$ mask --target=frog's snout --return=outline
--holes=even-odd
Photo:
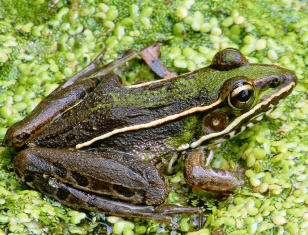
[[[295,73],[291,71],[288,70],[288,73],[285,74],[285,79],[284,79],[286,84],[288,84],[294,82],[296,84],[298,80],[298,79]]]
[[[291,70],[286,70],[286,72],[280,76],[281,79],[280,84],[276,85],[277,82],[274,79],[270,84],[271,87],[275,87],[275,85],[280,88],[275,92],[278,96],[280,100],[281,99],[284,98],[290,94],[296,85],[298,79],[294,72],[290,71]],[[281,85],[280,87],[278,86]]]

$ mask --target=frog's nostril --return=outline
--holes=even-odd
[[[281,84],[282,80],[283,79],[275,78],[270,82],[270,87],[272,88],[276,88],[277,87]]]

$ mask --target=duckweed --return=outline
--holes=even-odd
[[[185,26],[181,23],[176,23],[173,28],[173,33],[178,36],[181,36],[185,34]]]
[[[0,138],[3,138],[8,127],[29,113],[40,101],[54,90],[62,81],[87,65],[102,49],[106,47],[105,64],[117,58],[128,49],[133,48],[139,49],[157,40],[165,40],[161,49],[163,62],[171,69],[181,73],[194,70],[209,64],[217,50],[228,47],[239,48],[252,62],[277,63],[296,71],[299,79],[299,84],[292,95],[285,100],[282,105],[261,122],[232,140],[225,143],[217,153],[217,160],[212,164],[229,169],[238,166],[245,167],[245,185],[228,197],[219,200],[206,193],[190,189],[185,183],[181,167],[174,175],[168,177],[172,189],[168,197],[167,203],[190,203],[203,207],[207,221],[204,228],[199,231],[189,232],[196,228],[190,217],[184,217],[179,221],[181,231],[192,235],[222,232],[229,234],[251,234],[255,233],[276,234],[304,234],[307,229],[307,166],[308,162],[305,158],[308,150],[305,144],[307,140],[307,102],[306,75],[308,34],[306,29],[308,21],[304,11],[305,5],[304,1],[271,1],[262,3],[257,1],[216,1],[182,0],[162,3],[158,1],[130,2],[118,0],[108,1],[53,1],[54,6],[47,1],[40,0],[30,3],[26,1],[0,0]],[[41,234],[47,233],[62,234],[84,234],[95,233],[95,229],[103,227],[102,222],[113,226],[113,234],[143,234],[161,232],[169,233],[174,232],[172,227],[151,221],[138,220],[135,224],[119,217],[111,216],[105,217],[99,213],[90,213],[89,221],[85,219],[86,214],[69,209],[50,199],[44,201],[41,195],[35,191],[24,191],[26,186],[19,181],[12,170],[11,156],[5,147],[0,147],[0,233]],[[127,83],[133,82],[128,75]],[[144,65],[140,65],[139,70],[143,71]]]
[[[262,50],[266,48],[266,40],[264,39],[258,39],[255,43],[255,49],[258,50]]]
[[[188,16],[188,9],[186,7],[182,6],[180,7],[178,7],[176,13],[176,17],[180,19],[182,19]]]
[[[190,218],[182,218],[180,222],[180,230],[183,232],[188,232],[190,228],[189,219]]]
[[[187,64],[186,60],[181,59],[177,59],[175,60],[174,61],[174,65],[175,67],[184,69],[187,68]]]
[[[72,211],[68,213],[69,215],[70,217],[71,215],[71,223],[74,224],[79,224],[81,220],[85,218],[86,216],[86,214],[85,213],[81,213],[76,211]]]
[[[9,58],[6,52],[2,50],[0,50],[0,63],[5,63]]]

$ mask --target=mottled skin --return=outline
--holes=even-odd
[[[246,58],[236,49],[226,49],[217,54],[210,66],[184,75],[178,76],[168,71],[159,61],[158,45],[154,44],[139,53],[132,52],[120,59],[102,68],[98,67],[102,54],[84,70],[62,85],[48,97],[26,118],[9,129],[5,138],[5,143],[18,147],[31,146],[18,154],[14,161],[16,171],[26,182],[40,191],[53,197],[65,204],[78,209],[96,210],[116,215],[143,217],[173,223],[171,215],[182,213],[201,213],[200,209],[196,208],[163,205],[168,193],[168,184],[153,163],[157,157],[187,149],[188,155],[184,171],[187,183],[196,188],[224,194],[232,191],[243,183],[234,172],[213,169],[203,164],[205,158],[201,152],[191,150],[202,144],[215,144],[219,140],[230,137],[244,129],[248,122],[270,109],[282,98],[290,93],[296,82],[296,77],[291,71],[272,65],[249,64]],[[159,81],[128,87],[122,85],[118,76],[112,70],[139,54],[140,54],[156,74],[164,78]],[[104,136],[87,144],[84,143],[98,136]]]

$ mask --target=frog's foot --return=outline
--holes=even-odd
[[[202,216],[202,211],[198,208],[194,208],[174,206],[162,206],[168,194],[168,184],[155,167],[150,163],[130,155],[93,152],[70,151],[65,149],[54,149],[37,147],[33,147],[22,151],[15,157],[14,162],[15,171],[26,183],[43,193],[52,197],[64,204],[77,209],[81,209],[104,212],[108,214],[126,217],[137,217],[148,218],[163,222],[169,223],[178,226],[171,216],[177,214],[198,214],[201,222]]]
[[[201,209],[197,207],[182,207],[175,205],[170,204],[172,205],[163,204],[155,208],[155,212],[160,214],[161,215],[169,215],[167,216],[182,214],[193,214],[198,215],[198,228],[201,229],[203,224],[203,213]]]
[[[199,214],[199,229],[201,228],[202,222],[202,211],[198,208],[171,207],[165,208],[162,206],[157,207],[142,205],[135,205],[118,200],[114,200],[105,196],[97,195],[80,190],[63,183],[54,178],[48,176],[44,178],[36,179],[32,182],[32,186],[38,189],[43,193],[55,199],[65,205],[78,210],[97,211],[112,215],[129,218],[134,217],[149,219],[169,224],[179,229],[179,225],[173,217],[174,214]],[[49,187],[48,191],[45,190]]]
[[[233,191],[244,183],[242,179],[241,180],[236,172],[218,169],[208,167],[204,165],[204,154],[200,151],[195,151],[190,154],[187,158],[185,164],[185,176],[186,182],[195,188],[216,193],[223,194],[227,194]]]

